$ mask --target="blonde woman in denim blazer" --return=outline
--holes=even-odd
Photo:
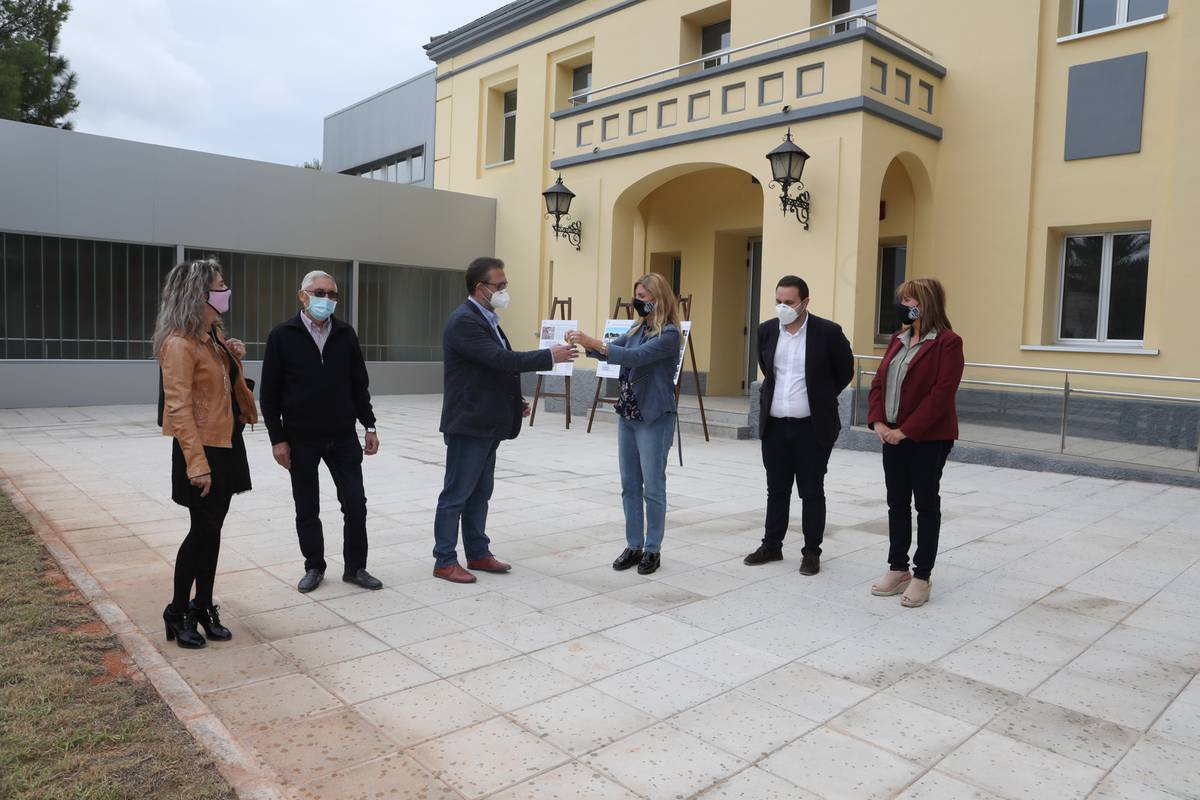
[[[681,333],[675,296],[667,280],[655,272],[636,281],[634,305],[641,319],[628,333],[607,343],[579,332],[572,332],[569,343],[582,345],[592,357],[620,366],[621,397],[618,403],[618,452],[626,530],[626,548],[613,563],[614,570],[624,570],[636,565],[640,574],[646,575],[658,570],[666,517],[666,464],[675,430],[677,412],[675,396],[674,376],[681,348]]]

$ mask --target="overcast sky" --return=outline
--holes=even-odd
[[[443,33],[502,5],[506,0],[207,0],[72,0],[74,8],[62,32],[61,51],[79,77],[79,109],[72,117],[79,131],[294,165],[321,155],[324,116],[433,67],[422,49],[432,35]]]

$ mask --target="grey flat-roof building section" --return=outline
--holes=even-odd
[[[413,183],[431,187],[433,183],[433,158],[435,119],[435,71],[431,70],[327,116],[324,121],[323,170],[341,172],[385,162],[394,156],[423,148],[423,176]]]
[[[205,252],[221,254],[234,289],[234,309],[226,323],[229,334],[246,340],[253,358],[271,326],[296,312],[297,276],[310,266],[331,265],[341,276],[338,315],[357,324],[376,393],[441,391],[440,318],[466,295],[461,275],[472,258],[495,251],[495,203],[493,199],[134,142],[0,120],[0,408],[153,402],[157,392],[157,368],[146,347],[164,271],[179,258]],[[257,364],[247,363],[248,374],[257,375]]]

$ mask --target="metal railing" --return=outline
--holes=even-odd
[[[571,95],[567,101],[572,105],[583,104],[593,99],[599,94],[690,67],[724,59],[736,54],[828,28],[843,26],[867,27],[884,32],[893,38],[933,58],[932,52],[899,33],[877,22],[875,18],[876,12],[870,11],[856,14],[846,15],[784,34],[771,37],[748,44],[707,53],[698,58],[597,88],[590,88]]]
[[[963,378],[959,384],[1001,388],[1061,392],[1062,401],[1059,425],[1058,454],[1066,454],[1067,435],[1069,419],[1069,400],[1074,395],[1080,395],[1195,404],[1200,407],[1200,397],[1154,394],[1078,387],[1071,384],[1072,376],[1167,382],[1195,385],[1200,385],[1200,378],[1177,376],[1028,366],[971,362],[966,362],[965,368],[1062,375],[1062,384],[1040,384]],[[859,424],[858,406],[862,395],[864,376],[874,376],[877,371],[863,370],[862,360],[881,362],[883,356],[855,354],[856,365],[855,398],[851,412],[851,426]],[[1195,470],[1200,473],[1200,435],[1195,445],[1196,453]],[[1123,459],[1109,459],[1134,463]]]

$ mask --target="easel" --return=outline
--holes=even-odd
[[[618,399],[615,397],[601,396],[604,381],[609,379],[597,377],[595,393],[587,427],[587,433],[591,432],[597,408],[600,404],[615,405]],[[634,310],[632,302],[625,302],[619,297],[615,304],[612,319],[617,319],[620,312],[624,311],[627,319],[631,320],[635,319]]]
[[[694,384],[701,417],[705,440],[706,442],[710,441],[708,425],[702,395],[696,358],[692,339],[689,335],[688,342],[688,353],[691,360]],[[692,295],[678,297],[679,310],[685,321],[690,321],[690,317],[692,305]],[[682,374],[681,379],[675,388],[677,408],[680,397],[682,386]],[[680,449],[682,444],[681,431],[679,431]]]
[[[528,423],[533,426],[540,399],[545,398],[560,398],[565,400],[565,428],[569,430],[571,419],[571,375],[564,376],[565,384],[565,390],[561,393],[543,392],[543,381],[546,376],[538,375],[534,399]],[[556,314],[561,314],[561,319],[565,321],[572,318],[572,298],[559,299],[557,296],[553,298],[548,319],[554,319]]]

